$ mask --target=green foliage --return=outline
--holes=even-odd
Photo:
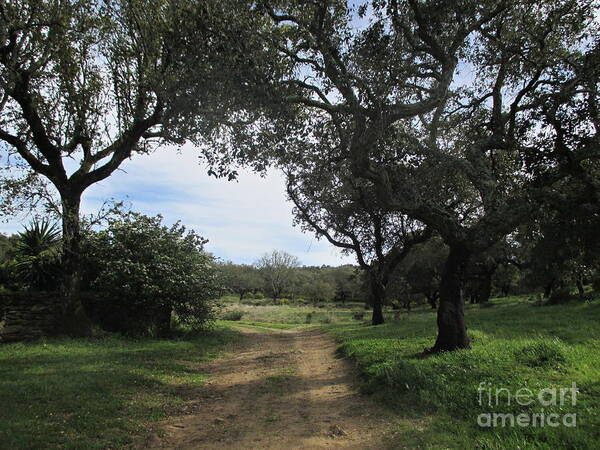
[[[319,321],[324,324],[329,324],[333,322],[334,321],[334,317],[333,314],[329,313],[328,313]]]
[[[47,219],[36,219],[20,233],[14,252],[14,266],[18,279],[27,287],[36,291],[57,289],[58,285],[60,270],[61,238],[60,230]]]
[[[8,260],[0,262],[0,287],[3,288],[13,287],[16,284],[18,284],[16,273],[15,264],[14,260]]]
[[[244,311],[236,309],[232,309],[234,310],[230,310],[224,311],[221,315],[220,313],[220,317],[222,320],[233,321],[240,321],[244,315]]]
[[[335,293],[335,286],[331,283],[325,280],[321,279],[317,279],[313,281],[308,283],[303,289],[304,294],[310,301],[314,303],[325,302],[333,300]]]
[[[230,291],[238,295],[241,301],[244,298],[253,298],[254,292],[263,287],[263,280],[255,267],[247,265],[239,265],[229,262],[218,266],[222,274],[224,287]]]
[[[4,234],[0,233],[0,262],[4,262],[14,257],[14,252],[18,239],[18,235],[15,234],[8,236]]]
[[[17,450],[49,448],[88,449],[131,448],[134,436],[150,436],[153,431],[150,424],[164,418],[182,405],[191,396],[197,396],[197,391],[205,382],[207,375],[202,372],[200,364],[217,356],[225,346],[241,338],[235,331],[219,328],[213,331],[177,340],[137,340],[115,336],[106,336],[101,339],[53,339],[30,343],[5,344],[0,347],[0,396],[5,407],[0,408],[0,447]]]
[[[103,297],[104,301],[95,306],[99,315],[113,329],[139,334],[168,334],[172,312],[180,322],[193,327],[201,327],[214,318],[214,300],[219,293],[218,275],[213,257],[202,249],[206,241],[194,232],[177,223],[170,227],[163,226],[161,216],[150,217],[135,213],[130,213],[122,218],[112,220],[106,230],[90,233],[86,241],[87,275],[89,287]]]

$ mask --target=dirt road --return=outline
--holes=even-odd
[[[305,331],[260,332],[242,329],[247,338],[242,349],[209,364],[201,371],[210,373],[210,380],[185,408],[186,415],[177,416],[161,424],[163,437],[145,443],[144,447],[167,449],[312,449],[325,448],[348,449],[385,449],[385,430],[389,428],[390,416],[370,399],[356,392],[349,363],[335,357],[335,346],[329,337],[318,331]]]

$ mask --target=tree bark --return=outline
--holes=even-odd
[[[549,299],[551,295],[554,288],[555,280],[556,279],[552,279],[549,283],[547,283],[544,289],[544,299],[547,300]]]
[[[379,325],[384,323],[384,319],[382,310],[382,306],[381,302],[377,301],[374,301],[373,304],[372,325]]]
[[[578,291],[579,296],[582,300],[585,296],[585,292],[583,280],[583,276],[582,275],[578,273],[575,278],[576,280],[576,284]]]
[[[428,352],[452,351],[459,349],[470,348],[470,344],[464,318],[463,280],[465,269],[470,257],[469,249],[464,245],[452,245],[443,270],[440,286],[440,298],[437,316],[438,334],[435,344]]]
[[[426,299],[430,306],[433,310],[437,309],[437,302],[436,295],[434,294],[425,294]]]
[[[64,330],[67,334],[75,336],[87,336],[91,334],[91,322],[87,315],[79,296],[81,248],[80,199],[80,195],[61,192],[62,208],[62,227],[61,294],[63,298],[63,318],[62,322]]]
[[[371,289],[373,309],[372,320],[372,325],[378,325],[384,323],[384,318],[383,314],[382,309],[385,299],[385,286],[378,280],[377,276],[371,275]]]

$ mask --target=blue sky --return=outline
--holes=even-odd
[[[181,220],[184,225],[195,230],[210,241],[205,248],[220,258],[240,263],[251,263],[264,253],[277,248],[296,255],[305,265],[336,265],[355,262],[352,257],[344,256],[334,247],[323,240],[317,240],[311,233],[302,233],[298,227],[293,227],[292,205],[286,200],[283,178],[277,171],[271,171],[263,178],[249,171],[240,171],[239,181],[232,182],[208,176],[193,147],[187,146],[180,153],[171,148],[161,149],[150,155],[136,155],[125,163],[109,178],[92,186],[83,195],[82,214],[94,214],[106,199],[124,200],[132,209],[149,215],[162,214],[168,224]],[[4,223],[0,223],[0,232],[9,233],[19,230],[29,219],[25,217],[19,217]]]

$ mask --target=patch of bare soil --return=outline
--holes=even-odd
[[[185,415],[176,416],[160,424],[161,436],[143,444],[139,448],[174,449],[312,449],[325,448],[348,449],[385,449],[385,435],[390,426],[390,414],[367,397],[357,393],[353,382],[352,369],[348,362],[335,356],[335,345],[325,334],[314,330],[306,331],[259,332],[251,330],[242,330],[246,335],[246,345],[238,352],[219,359],[202,368],[202,373],[210,373],[210,381],[195,393],[194,398],[184,406]]]

